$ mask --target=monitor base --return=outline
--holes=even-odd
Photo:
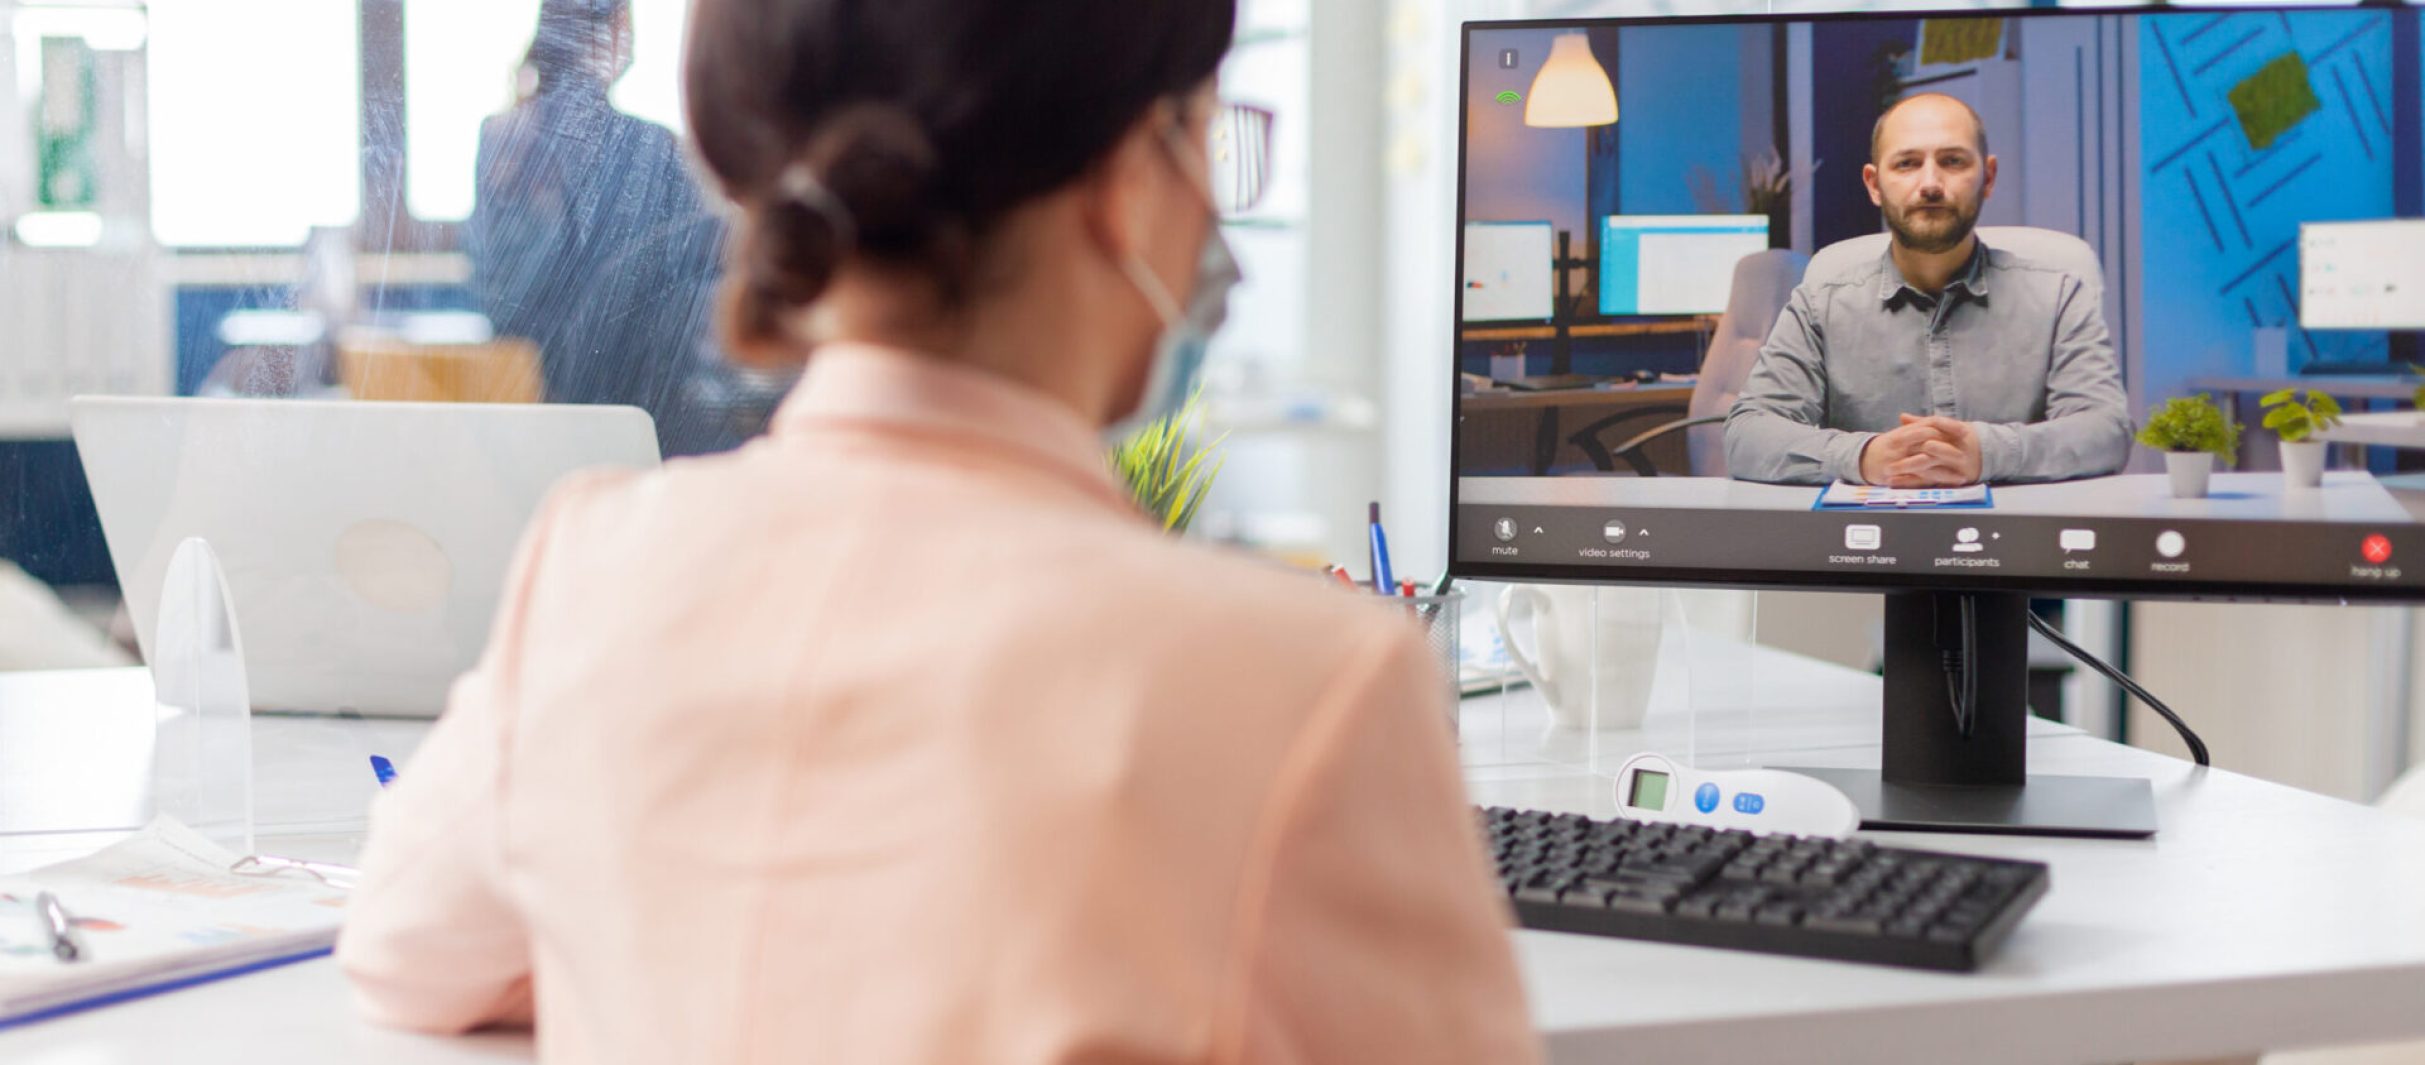
[[[1825,769],[1781,766],[1776,768],[1820,779],[1844,792],[1861,811],[1863,829],[2104,838],[2149,838],[2158,831],[2151,783],[2140,778],[2029,776],[2026,785],[1923,785],[1888,782],[1875,770]]]

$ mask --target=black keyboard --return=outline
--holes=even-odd
[[[2043,863],[1989,859],[1881,846],[1867,841],[1785,836],[1499,808],[1478,811],[1503,883],[1524,928],[1949,971],[1975,970],[2049,887],[2049,870]]]

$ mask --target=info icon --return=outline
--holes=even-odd
[[[2361,555],[2368,563],[2379,566],[2388,562],[2393,554],[2393,547],[2388,537],[2380,534],[2366,536],[2361,545]]]

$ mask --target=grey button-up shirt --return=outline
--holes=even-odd
[[[1966,272],[1935,298],[1907,285],[1888,252],[1872,267],[1800,285],[1789,299],[1726,422],[1726,455],[1731,475],[1739,479],[1790,484],[1859,483],[1861,452],[1873,436],[1897,427],[1900,413],[1949,416],[1978,425],[1984,482],[2003,483],[2065,480],[2116,473],[2128,459],[2133,429],[2102,308],[2093,289],[2079,275],[1980,244]]]

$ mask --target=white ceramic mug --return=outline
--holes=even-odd
[[[1657,670],[1666,592],[1656,588],[1509,585],[1498,600],[1496,620],[1510,660],[1545,699],[1557,729],[1629,729],[1639,727],[1646,713]],[[1516,620],[1530,616],[1537,646],[1528,650],[1516,635]]]

